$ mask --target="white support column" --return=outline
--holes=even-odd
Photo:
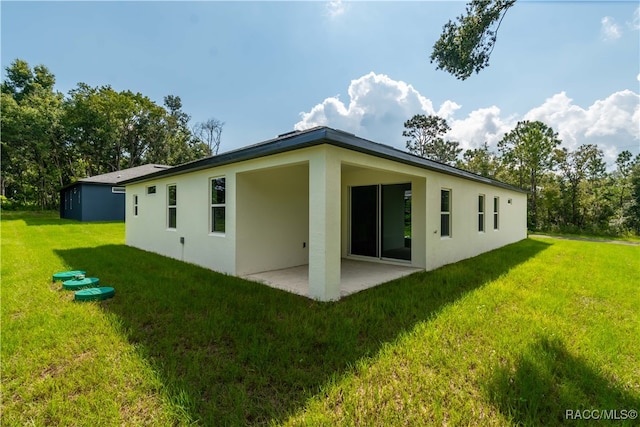
[[[341,213],[340,205],[341,197],[341,170],[340,163],[330,147],[320,146],[310,159],[309,166],[309,287],[310,297],[323,301],[336,300],[340,298],[341,240],[340,241]]]

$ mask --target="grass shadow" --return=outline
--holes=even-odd
[[[362,358],[375,356],[385,342],[393,341],[403,332],[435,316],[446,305],[493,280],[548,247],[546,243],[529,239],[434,271],[414,274],[347,297],[335,303],[318,303],[302,297],[123,245],[112,245],[56,251],[69,265],[100,277],[102,285],[116,287],[116,298],[100,303],[103,309],[118,316],[124,333],[161,376],[170,393],[196,422],[206,425],[257,425],[282,420],[299,409],[331,379],[347,372]]]
[[[628,418],[624,411],[640,409],[640,400],[619,387],[614,381],[606,378],[583,360],[571,354],[560,340],[543,337],[539,339],[527,349],[513,365],[496,367],[494,376],[487,386],[487,394],[498,409],[516,425],[528,426],[574,424],[579,420],[585,423],[606,423],[605,418],[618,417],[609,421],[616,421],[622,425],[637,425],[637,419]]]

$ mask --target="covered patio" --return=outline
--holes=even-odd
[[[425,197],[426,179],[405,170],[401,171],[387,160],[373,160],[340,148],[320,146],[277,158],[264,159],[249,164],[235,175],[235,272],[238,276],[319,300],[336,300],[344,296],[425,269]]]
[[[424,269],[404,265],[366,261],[342,258],[340,272],[340,298],[348,295],[424,270]],[[304,264],[299,266],[250,274],[241,276],[245,279],[265,284],[271,287],[283,290],[307,297],[311,297],[309,286],[309,266]]]

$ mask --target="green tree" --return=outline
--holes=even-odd
[[[164,149],[170,137],[171,118],[165,109],[141,94],[128,91],[117,92],[109,86],[94,88],[80,82],[77,88],[70,91],[70,96],[66,104],[66,124],[71,142],[79,149],[81,164],[86,165],[86,170],[81,174],[90,176],[140,165],[148,161]]]
[[[182,110],[182,102],[179,96],[169,95],[164,97],[164,104],[166,112],[164,119],[163,139],[156,139],[151,146],[145,158],[148,163],[158,163],[170,165],[175,165],[201,158],[206,156],[206,146],[195,138],[189,126],[190,116]]]
[[[538,228],[543,230],[552,231],[557,231],[565,227],[564,223],[565,205],[563,201],[564,194],[562,185],[563,181],[561,177],[554,173],[544,173],[540,178],[538,206]]]
[[[495,154],[489,150],[488,143],[485,141],[479,148],[466,150],[463,155],[463,160],[460,164],[460,168],[479,175],[491,178],[496,178],[500,167],[499,160]]]
[[[45,91],[52,91],[55,83],[55,76],[43,65],[37,65],[32,69],[26,61],[20,59],[16,59],[5,69],[7,78],[2,84],[0,92],[9,94],[14,99],[18,102],[20,102],[31,94],[36,90],[41,89]]]
[[[20,107],[11,94],[3,91],[1,95],[0,107],[1,107],[0,119],[2,132],[0,133],[1,141],[1,160],[0,165],[1,169],[0,194],[7,197],[15,200],[24,199],[23,186],[23,176],[24,168],[28,165],[29,161],[25,145],[20,143],[22,139],[21,133],[24,128],[23,120]]]
[[[498,148],[502,154],[502,158],[507,168],[512,183],[530,191],[528,211],[529,226],[536,230],[538,224],[538,197],[539,191],[538,187],[541,176],[554,168],[554,150],[560,143],[556,132],[550,127],[539,121],[520,121],[513,130],[505,134],[498,144]]]
[[[631,164],[629,170],[629,175],[631,195],[629,204],[625,209],[626,218],[625,221],[625,225],[635,232],[636,235],[640,235],[640,155],[637,155]]]
[[[419,156],[454,166],[455,165],[462,150],[459,146],[459,142],[443,140],[443,137],[450,129],[445,119],[434,115],[425,116],[427,115],[416,114],[404,123],[405,129],[402,134],[405,137],[409,138],[406,143],[406,147],[408,151]]]
[[[632,152],[625,150],[618,154],[616,161],[616,169],[611,175],[612,185],[616,193],[614,206],[615,214],[614,222],[616,227],[622,231],[626,226],[626,215],[629,207],[632,202],[632,191],[631,174],[634,163]]]
[[[183,110],[179,96],[165,96],[165,108],[156,104],[144,95],[130,91],[116,91],[108,85],[95,87],[80,83],[66,96],[54,90],[55,77],[43,64],[31,68],[25,60],[17,59],[6,69],[6,76],[0,87],[1,163],[0,194],[22,205],[36,205],[46,209],[56,207],[59,188],[77,179],[140,165],[149,161],[173,165],[207,156],[207,146],[192,134],[188,124],[190,118]]]
[[[2,134],[2,179],[0,185],[1,193],[22,204],[36,204],[44,209],[51,208],[57,204],[57,194],[55,190],[63,181],[63,173],[60,166],[65,157],[64,131],[60,121],[62,114],[62,94],[54,91],[55,77],[45,66],[39,65],[31,69],[27,62],[17,58],[6,70],[7,79],[1,85],[2,101],[2,114],[1,118]]]
[[[459,79],[464,80],[471,76],[473,72],[477,73],[489,65],[489,59],[495,45],[499,28],[508,9],[514,5],[515,0],[473,0],[466,5],[466,14],[458,16],[455,22],[449,20],[444,26],[440,38],[435,42],[430,59],[437,64],[436,69],[441,69],[448,72]]]
[[[583,230],[589,228],[594,230],[605,227],[608,219],[606,212],[610,212],[610,207],[604,198],[605,194],[603,184],[606,171],[606,166],[603,160],[604,153],[597,146],[590,144],[586,144],[571,152],[565,149],[556,151],[556,157],[559,171],[565,183],[564,188],[565,197],[564,201],[566,206],[565,213],[565,222]]]
[[[147,97],[140,94],[127,91],[119,94],[122,104],[126,109],[122,111],[123,118],[120,124],[120,137],[123,141],[122,147],[124,158],[123,167],[131,167],[138,166],[146,162],[145,158],[149,150],[150,150],[165,138],[165,122],[167,114],[166,110],[162,107],[157,105]]]

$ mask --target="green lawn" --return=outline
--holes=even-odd
[[[2,213],[1,347],[2,425],[240,425],[273,424],[304,425],[537,425],[576,424],[564,418],[567,410],[640,410],[640,293],[640,247],[550,239],[530,239],[432,272],[420,273],[348,297],[336,303],[321,303],[125,246],[123,223],[81,223],[59,219],[52,213]],[[117,290],[115,298],[99,303],[75,303],[71,293],[50,282],[53,272],[81,268]],[[615,425],[631,425],[638,420],[626,419]]]

